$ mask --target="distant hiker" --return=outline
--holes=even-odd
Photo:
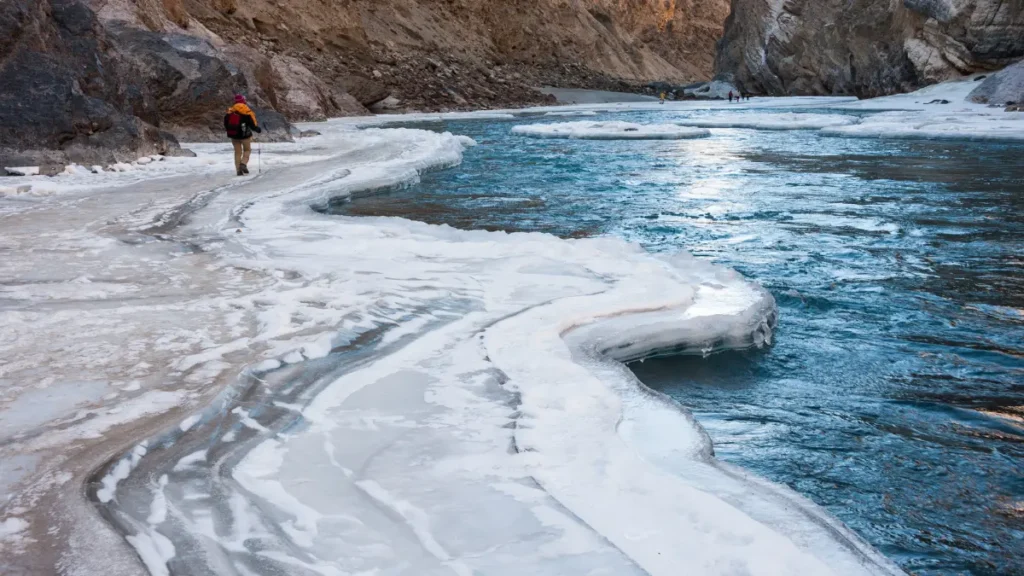
[[[660,97],[660,103],[663,104],[665,103],[666,99],[666,94],[665,92],[661,92]]]
[[[728,97],[730,104],[733,100],[733,92],[731,91],[729,91],[728,96]]]
[[[248,105],[243,95],[235,95],[235,105],[228,109],[224,119],[224,125],[227,135],[232,141],[234,149],[234,159],[237,175],[241,176],[249,173],[247,166],[251,152],[251,142],[254,132],[261,133],[262,129],[258,126],[256,115]]]

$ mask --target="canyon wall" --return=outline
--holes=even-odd
[[[272,130],[265,138],[280,140],[293,137],[288,122],[389,110],[441,110],[516,106],[550,101],[535,86],[635,89],[651,81],[686,82],[709,79],[714,69],[714,47],[729,7],[726,0],[12,0],[0,1],[0,166],[71,162],[104,164],[154,153],[177,153],[177,140],[200,141],[221,139],[221,116],[235,93],[245,93]]]
[[[154,4],[154,12],[179,15],[172,24],[184,28],[194,22],[229,42],[296,58],[323,79],[345,86],[365,104],[371,105],[386,92],[409,108],[454,108],[524,102],[539,98],[529,88],[543,84],[583,87],[610,87],[620,80],[631,83],[709,79],[714,67],[714,47],[729,9],[727,0],[295,0],[144,0]],[[93,0],[102,16],[124,18],[129,13],[127,0]],[[166,20],[148,26],[169,28]],[[137,12],[136,23],[145,24],[144,15]]]
[[[1001,68],[1024,56],[1024,0],[734,0],[717,53],[716,77],[754,94],[786,95],[797,94],[842,94],[873,96],[907,91],[969,73]]]

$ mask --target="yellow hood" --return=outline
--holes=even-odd
[[[255,114],[252,110],[247,104],[243,103],[237,103],[227,110],[228,113],[236,112],[240,114],[247,115],[251,117],[254,125],[258,125]]]

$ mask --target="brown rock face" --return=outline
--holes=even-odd
[[[545,101],[530,87],[542,84],[584,87],[616,87],[619,80],[634,86],[651,81],[684,82],[711,78],[714,47],[728,11],[728,0],[440,0],[314,0],[225,2],[210,0],[182,0],[194,21],[228,41],[297,59],[332,89],[346,90],[364,106],[372,106],[390,96],[400,101],[402,108],[435,109],[501,106]]]
[[[847,94],[873,96],[906,91],[971,72],[999,68],[1024,55],[1024,0],[732,0],[732,8],[717,55],[716,78],[731,82],[744,91],[763,94]]]

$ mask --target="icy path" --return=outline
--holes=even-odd
[[[798,495],[715,462],[706,435],[681,408],[643,389],[617,361],[686,348],[696,351],[762,344],[770,335],[775,311],[771,297],[733,273],[680,255],[666,260],[614,239],[566,241],[547,236],[457,231],[399,220],[324,217],[309,209],[334,197],[410,182],[424,169],[456,165],[469,142],[459,137],[412,130],[350,132],[336,126],[300,159],[284,148],[266,156],[273,169],[260,177],[182,176],[99,193],[83,189],[5,213],[6,278],[33,278],[6,289],[3,324],[22,327],[15,338],[4,338],[4,357],[26,361],[4,369],[4,421],[12,433],[1,447],[5,463],[20,457],[27,472],[4,482],[33,481],[0,504],[4,566],[34,574],[49,563],[70,574],[138,574],[138,556],[152,574],[852,574],[899,573],[895,567]],[[86,491],[131,546],[103,527],[69,487],[84,481],[92,463],[123,452],[93,478]],[[54,381],[27,390],[34,373]],[[40,229],[59,229],[52,239],[33,237]],[[32,396],[51,389],[48,403]]]

